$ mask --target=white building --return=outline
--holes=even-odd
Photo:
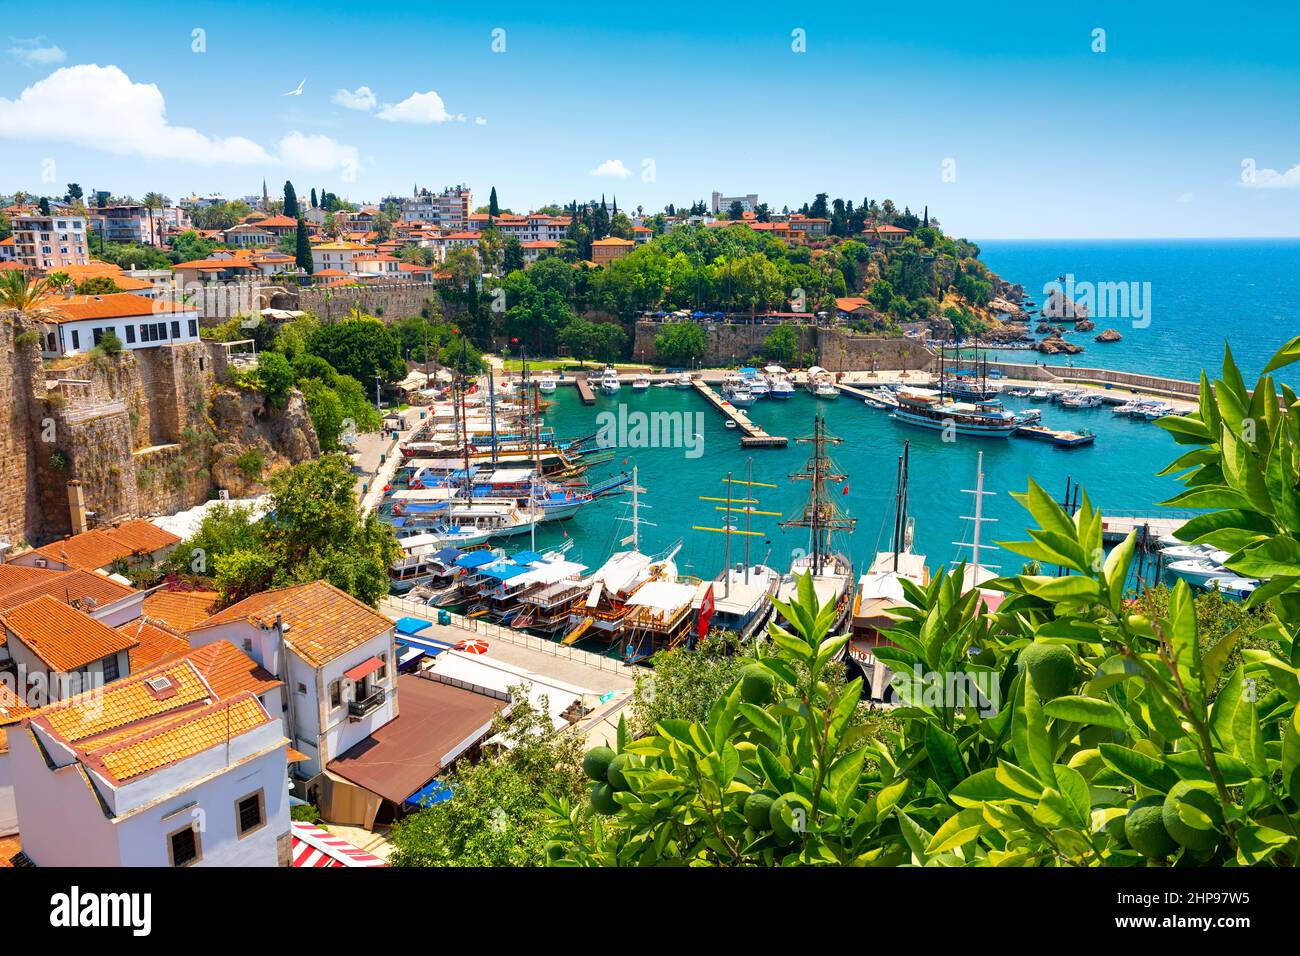
[[[109,293],[101,295],[81,296],[74,295],[51,300],[48,304],[53,313],[40,317],[43,357],[50,358],[87,353],[97,345],[108,331],[112,331],[125,349],[136,349],[199,341],[199,310],[189,305],[127,293]]]
[[[759,204],[757,194],[749,194],[741,196],[723,196],[719,191],[713,191],[711,195],[711,211],[715,214],[729,212],[733,203],[739,202],[743,212],[756,212]]]
[[[471,191],[467,186],[459,185],[444,189],[442,193],[436,194],[427,189],[416,190],[412,197],[401,200],[401,219],[405,222],[422,221],[441,228],[457,230],[468,228],[472,199]]]
[[[156,666],[101,689],[38,710],[8,729],[10,773],[23,853],[37,866],[281,866],[289,864],[291,846],[287,769],[289,755],[281,721],[256,693],[265,680],[209,675],[186,656]]]
[[[374,247],[354,242],[339,241],[319,244],[312,248],[313,272],[318,273],[327,270],[337,270],[351,274],[359,271],[353,261],[359,257],[372,257],[376,254]]]
[[[393,623],[344,592],[321,580],[255,594],[221,611],[187,634],[195,648],[213,641],[229,641],[285,684],[285,730],[295,748],[307,756],[294,770],[307,784],[323,773],[329,762],[398,716]]]

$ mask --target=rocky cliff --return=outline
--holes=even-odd
[[[182,510],[209,499],[222,487],[237,496],[260,490],[262,481],[278,466],[319,455],[316,437],[300,395],[295,392],[284,409],[268,409],[258,392],[234,393],[233,404],[221,382],[226,363],[204,343],[190,343],[47,363],[41,361],[38,335],[25,317],[11,311],[0,316],[0,530],[15,545],[40,542],[73,530],[67,502],[67,481],[81,480],[86,509],[96,523]]]

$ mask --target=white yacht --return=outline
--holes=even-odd
[[[805,388],[817,399],[830,400],[838,399],[840,392],[834,385],[831,373],[818,366],[813,366],[807,371]]]
[[[557,389],[557,382],[554,376],[548,374],[539,377],[537,383],[538,391],[544,394],[549,394],[554,393]]]
[[[688,372],[683,371],[683,372],[678,373],[674,381],[677,388],[692,388],[692,382]]]
[[[616,369],[611,366],[606,366],[601,375],[599,380],[601,390],[607,394],[613,394],[618,392],[621,386]]]
[[[643,375],[639,376],[633,381],[632,386],[633,390],[637,392],[642,392],[646,391],[651,387],[651,383],[648,377]]]

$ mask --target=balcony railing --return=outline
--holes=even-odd
[[[384,688],[378,687],[368,696],[360,700],[356,700],[348,702],[348,714],[351,719],[358,720],[377,709],[385,702],[386,694]]]

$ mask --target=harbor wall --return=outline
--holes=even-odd
[[[345,318],[354,307],[365,313],[394,320],[420,314],[426,300],[437,297],[436,285],[422,282],[408,282],[331,288],[315,287],[302,289],[297,292],[297,304],[289,307],[312,312],[323,321],[330,322]]]
[[[817,364],[831,371],[849,371],[875,368],[921,370],[929,367],[935,356],[923,343],[911,338],[867,335],[836,327],[822,327],[808,324],[794,326],[798,332],[800,359],[795,365]],[[780,324],[701,322],[708,336],[708,346],[700,364],[706,366],[729,366],[753,360],[763,362],[762,353],[768,337]],[[654,339],[663,329],[663,323],[644,320],[636,323],[632,358],[639,361],[654,362],[659,361]]]

